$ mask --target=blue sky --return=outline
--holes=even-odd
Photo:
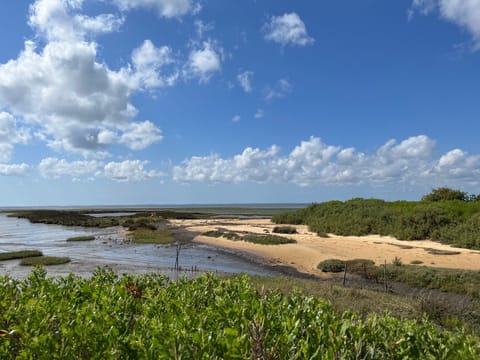
[[[417,199],[435,187],[448,186],[479,194],[480,165],[479,120],[480,0],[339,1],[247,0],[18,0],[0,4],[0,206],[79,205],[312,202],[361,196],[389,199]]]

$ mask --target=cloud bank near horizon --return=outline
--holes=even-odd
[[[287,154],[282,156],[279,146],[273,145],[267,149],[246,147],[241,153],[229,158],[223,158],[218,154],[191,157],[173,168],[173,181],[187,183],[199,182],[212,183],[285,183],[303,187],[322,185],[344,186],[355,185],[376,186],[386,184],[428,183],[478,185],[480,181],[480,155],[471,155],[460,149],[454,149],[440,156],[435,156],[435,141],[424,134],[407,138],[401,142],[391,139],[372,153],[361,152],[352,147],[344,147],[325,144],[320,138],[312,136],[309,140],[303,141]]]

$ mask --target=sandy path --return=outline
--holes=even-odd
[[[290,235],[279,235],[293,238],[298,242],[294,244],[278,245],[261,245],[240,241],[234,241],[223,238],[214,238],[201,235],[195,236],[193,241],[239,252],[262,259],[266,263],[270,265],[282,265],[292,267],[303,273],[324,276],[316,267],[320,261],[333,258],[345,260],[357,258],[371,259],[379,265],[386,260],[389,264],[395,257],[399,257],[404,264],[408,264],[413,260],[422,261],[423,265],[442,268],[480,270],[480,251],[456,248],[431,241],[400,241],[392,237],[372,235],[359,237],[353,236],[338,236],[330,234],[328,238],[322,238],[309,231],[306,226],[296,226],[298,234]],[[211,219],[207,220],[171,220],[173,226],[200,234],[212,230],[222,230],[241,233],[251,233],[260,234],[271,233],[275,224],[271,223],[269,219]],[[457,255],[436,255],[428,253],[428,249],[459,251]]]

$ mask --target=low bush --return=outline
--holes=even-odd
[[[345,261],[337,259],[329,259],[323,261],[318,264],[317,268],[319,269],[323,272],[330,272],[334,273],[343,272],[345,268]]]
[[[296,228],[291,226],[275,226],[273,229],[273,233],[292,234],[296,234],[297,232]]]
[[[264,359],[366,359],[478,359],[480,355],[480,339],[460,331],[448,332],[440,329],[427,320],[405,320],[382,314],[363,315],[349,311],[336,312],[328,302],[296,291],[286,296],[278,291],[258,291],[245,276],[231,279],[205,275],[193,280],[179,279],[174,282],[161,275],[153,274],[134,276],[126,274],[120,277],[110,272],[99,270],[89,279],[78,277],[50,278],[40,269],[36,269],[24,281],[0,276],[0,358],[5,360],[30,358],[41,359],[61,358],[68,359]]]
[[[421,240],[428,239],[467,248],[480,249],[480,201],[462,201],[458,200],[438,201],[403,201],[389,202],[377,199],[368,199],[356,198],[344,202],[334,201],[310,205],[308,208],[276,214],[272,217],[272,221],[277,224],[307,224],[310,230],[320,235],[331,233],[343,236],[362,236],[371,234],[388,235],[393,236],[401,240]]]
[[[202,233],[202,235],[212,237],[223,237],[232,240],[236,241],[240,240],[258,244],[267,245],[278,245],[296,243],[297,241],[293,239],[275,235],[268,234],[264,235],[256,235],[254,234],[242,236],[232,232],[218,231],[210,231]]]
[[[418,265],[423,264],[423,261],[419,260],[413,260],[409,263],[413,265]]]
[[[392,264],[395,266],[402,266],[403,264],[402,260],[401,259],[401,258],[396,256],[392,261]]]
[[[288,244],[297,243],[297,241],[293,239],[283,237],[275,235],[247,235],[243,237],[242,236],[242,240],[253,243],[265,245],[277,245]]]

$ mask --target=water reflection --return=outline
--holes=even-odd
[[[76,227],[70,227],[42,224],[33,224],[25,219],[11,218],[4,214],[0,213],[0,252],[34,249],[42,251],[44,255],[67,256],[72,259],[72,264],[67,268],[75,273],[75,261],[105,264],[122,264],[130,266],[138,272],[142,272],[142,268],[149,269],[153,268],[168,274],[174,265],[176,252],[175,246],[144,245],[132,244],[124,241],[119,228],[108,228],[104,229]],[[196,269],[200,271],[259,274],[264,275],[275,275],[275,272],[237,257],[208,246],[196,244],[189,244],[182,248],[180,254],[180,266],[184,269]],[[67,238],[86,235],[93,235],[97,237],[94,241],[80,242],[66,242]],[[0,264],[0,273],[5,270],[5,266]]]

